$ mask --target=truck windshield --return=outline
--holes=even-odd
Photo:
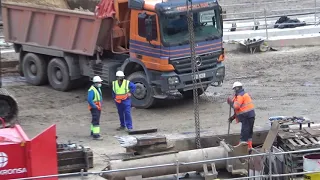
[[[161,19],[162,34],[163,42],[165,46],[170,46],[188,44],[189,42],[188,24],[187,19],[187,13],[185,12],[181,14],[171,14],[163,15]],[[209,10],[207,11],[193,12],[195,41],[211,40],[222,37],[222,29],[220,23],[220,14],[218,10]]]

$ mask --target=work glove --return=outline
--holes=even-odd
[[[229,123],[232,123],[235,118],[235,115],[234,114],[233,116],[229,117],[228,121],[229,119]]]

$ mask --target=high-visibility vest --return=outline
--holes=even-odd
[[[254,110],[254,105],[251,98],[248,93],[246,93],[242,95],[238,95],[233,98],[233,105],[235,112],[236,115],[240,115],[248,112]]]
[[[94,98],[93,101],[95,105],[96,105],[99,110],[101,110],[101,99],[102,93],[100,89],[99,88],[99,92],[93,85],[89,88],[88,92],[89,91],[93,90],[94,94]],[[89,109],[90,111],[91,107],[89,104]]]
[[[124,79],[120,87],[118,81],[119,80],[113,81],[113,90],[115,94],[115,100],[117,103],[121,103],[122,101],[127,99],[129,97],[128,95],[129,91],[130,93],[129,86],[130,81]]]

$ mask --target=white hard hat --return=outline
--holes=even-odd
[[[124,77],[125,76],[123,71],[117,71],[116,74],[117,77]]]
[[[235,89],[233,88],[243,86],[242,83],[238,82],[234,82],[232,89]]]
[[[99,77],[101,76],[94,76],[92,81],[95,83],[98,82],[102,82],[103,80]]]

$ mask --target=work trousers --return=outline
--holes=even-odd
[[[131,129],[133,128],[132,124],[131,109],[131,103],[128,103],[124,101],[120,102],[122,103],[117,103],[116,101],[116,104],[117,108],[120,121],[120,126],[122,127],[126,127],[127,129]]]
[[[100,119],[101,111],[95,108],[93,108],[89,111],[91,111],[92,118],[91,125],[91,135],[93,135],[93,137],[100,137]]]
[[[252,143],[253,129],[254,125],[255,117],[251,117],[251,118],[242,119],[241,122],[242,123],[241,130],[241,142],[246,142],[251,141]]]

